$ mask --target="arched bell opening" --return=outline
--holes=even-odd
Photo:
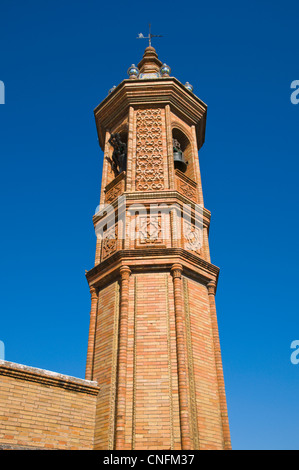
[[[188,138],[181,130],[177,128],[173,128],[172,132],[173,144],[173,154],[174,168],[182,172],[187,176],[192,179],[194,179],[192,168],[193,168],[192,161],[192,147],[190,142]]]
[[[124,171],[126,171],[127,161],[127,149],[128,133],[126,129],[124,129],[118,132],[111,133],[109,140],[110,147],[109,156],[108,158],[110,163],[110,172],[111,174],[110,181],[115,178]]]

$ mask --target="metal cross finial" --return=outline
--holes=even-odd
[[[151,47],[151,39],[154,37],[164,37],[161,35],[155,35],[151,34],[151,24],[149,24],[149,34],[146,38],[142,33],[139,33],[137,38],[140,39],[148,39],[149,41],[149,47]]]

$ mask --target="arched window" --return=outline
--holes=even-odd
[[[123,130],[119,132],[111,133],[110,140],[109,138],[110,150],[109,160],[110,162],[111,168],[114,178],[124,171],[126,171],[127,159],[127,144],[128,134],[126,130]]]
[[[186,174],[185,175],[194,180],[194,174],[192,152],[192,147],[190,142],[188,138],[181,130],[177,128],[173,128],[172,132],[173,142],[174,165],[175,169],[177,169]]]

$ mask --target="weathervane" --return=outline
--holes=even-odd
[[[161,35],[155,35],[151,34],[151,24],[149,24],[149,34],[146,38],[142,33],[139,33],[137,39],[148,39],[149,41],[149,47],[151,47],[151,39],[154,37],[164,37]]]

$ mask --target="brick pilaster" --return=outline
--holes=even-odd
[[[191,420],[189,414],[189,392],[188,388],[187,365],[185,338],[184,304],[183,298],[182,281],[181,276],[183,268],[181,264],[174,264],[171,269],[171,273],[173,277],[175,314],[177,356],[178,370],[179,398],[180,423],[181,437],[181,446],[182,450],[191,450],[192,446],[190,428],[190,424]]]
[[[207,285],[209,300],[213,339],[216,368],[219,396],[220,409],[221,413],[221,418],[223,434],[223,446],[225,450],[231,450],[231,442],[228,418],[225,388],[221,355],[218,326],[215,301],[216,281],[210,281]]]
[[[169,189],[175,189],[175,178],[173,160],[173,145],[172,134],[171,121],[170,106],[166,104],[165,110],[166,132],[167,155],[168,157],[168,164],[169,186],[168,184]]]
[[[92,380],[93,376],[93,364],[94,358],[95,336],[96,326],[97,308],[98,296],[97,291],[95,287],[92,286],[90,287],[91,299],[90,323],[89,330],[88,349],[87,351],[86,372],[85,376],[86,380]]]
[[[116,421],[115,450],[123,450],[125,447],[125,427],[126,405],[126,386],[127,364],[127,354],[128,332],[128,317],[129,295],[129,279],[131,272],[128,266],[123,266],[120,268],[121,282],[120,315],[119,336],[118,370],[118,383],[117,388],[116,411]]]

